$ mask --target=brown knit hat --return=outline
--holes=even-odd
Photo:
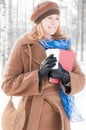
[[[59,7],[57,3],[49,1],[44,1],[46,2],[43,2],[37,5],[37,6],[34,10],[32,14],[30,19],[32,19],[30,20],[37,24],[41,22],[42,20],[48,16],[53,14],[57,14],[60,15]]]

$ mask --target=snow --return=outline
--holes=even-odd
[[[86,98],[86,88],[84,88],[81,92],[75,95],[76,99],[77,106],[82,115],[84,119],[84,121],[83,122],[79,122],[75,123],[77,122],[71,123],[71,126],[72,130],[86,130],[86,104],[85,106]],[[0,86],[0,130],[2,130],[1,127],[1,120],[3,111],[5,106],[8,101],[9,97],[7,97],[2,91]],[[81,62],[79,61],[80,66],[83,72],[86,74],[86,62]],[[20,101],[20,97],[17,97],[13,99],[14,103],[14,105],[17,109],[18,105],[19,101]],[[2,76],[0,74],[0,80]],[[1,84],[1,80],[0,82]]]

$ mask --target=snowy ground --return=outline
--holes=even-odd
[[[82,122],[75,123],[71,123],[71,126],[72,130],[86,130],[86,104],[85,106],[86,98],[86,87],[82,92],[78,93],[75,97],[76,97],[77,108],[78,107],[84,119],[84,121]],[[8,97],[5,95],[4,94],[1,89],[1,86],[0,89],[0,130],[2,130],[1,127],[1,119],[3,110],[5,106],[8,101]],[[83,72],[86,74],[86,62],[79,62]],[[15,107],[17,107],[18,103],[20,99],[21,98],[16,97],[18,98],[14,99]],[[0,78],[1,80],[1,76],[0,74]]]

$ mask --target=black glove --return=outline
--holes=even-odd
[[[61,64],[59,62],[58,64],[58,69],[53,69],[49,72],[49,76],[53,78],[57,78],[61,80],[64,85],[70,82],[70,79],[69,72],[64,69],[63,68]]]
[[[51,69],[55,66],[57,61],[56,58],[56,56],[55,58],[53,54],[52,54],[50,55],[42,61],[41,66],[40,64],[40,69],[38,70],[39,80],[40,81],[42,81],[45,76],[47,76],[47,75]]]

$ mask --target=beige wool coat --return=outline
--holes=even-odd
[[[4,92],[8,95],[17,96],[28,96],[28,99],[26,105],[26,119],[25,124],[23,130],[70,130],[70,122],[67,117],[64,111],[61,101],[59,93],[58,85],[54,84],[49,82],[48,77],[45,78],[42,83],[42,89],[40,94],[38,89],[39,85],[38,70],[40,66],[40,64],[46,56],[45,50],[44,49],[39,43],[39,42],[34,40],[34,41],[29,40],[28,35],[29,34],[26,34],[17,41],[14,46],[11,54],[5,69],[3,82],[2,84],[2,88]],[[80,68],[76,60],[75,60],[73,65],[72,72],[70,72],[71,90],[72,91],[68,94],[71,95],[72,95],[82,90],[84,86],[85,82],[85,77]],[[31,67],[31,73],[30,70],[30,57],[32,58]],[[27,45],[30,45],[31,53],[27,46]],[[65,91],[64,86],[62,86],[63,90],[64,91]]]

